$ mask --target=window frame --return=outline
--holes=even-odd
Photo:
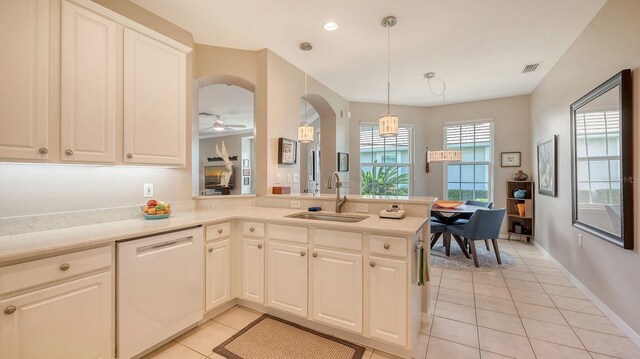
[[[362,128],[368,126],[379,128],[379,124],[376,122],[360,122],[358,125],[358,159],[359,171],[358,175],[359,189],[358,193],[362,195],[362,182],[361,173],[363,167],[376,167],[391,166],[407,168],[409,178],[407,196],[412,196],[414,191],[414,175],[415,151],[415,125],[411,124],[399,124],[398,128],[407,128],[409,131],[409,150],[408,148],[409,156],[409,163],[398,163],[396,158],[396,162],[389,163],[387,162],[382,163],[362,162],[361,153],[361,146],[362,144],[360,140],[361,136]]]
[[[494,172],[495,134],[495,122],[493,118],[483,118],[485,119],[480,119],[464,121],[456,121],[444,122],[442,128],[442,148],[446,149],[447,144],[446,139],[447,131],[447,127],[452,127],[488,123],[490,126],[489,132],[490,140],[489,161],[474,161],[470,162],[466,161],[454,162],[459,165],[480,165],[484,164],[488,165],[488,202],[494,202]],[[448,174],[448,163],[443,163],[443,197],[449,201]],[[475,180],[475,168],[474,170],[474,178]],[[476,182],[474,180],[474,189]]]

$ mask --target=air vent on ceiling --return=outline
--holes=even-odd
[[[526,65],[522,71],[522,73],[528,73],[536,71],[536,70],[540,64],[541,63],[534,63],[536,64],[532,64]]]

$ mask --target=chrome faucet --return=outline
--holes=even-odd
[[[336,183],[336,203],[335,212],[337,213],[341,213],[342,208],[347,201],[346,194],[342,200],[340,197],[340,190],[341,184],[339,175],[337,171],[335,171],[329,176],[327,186],[328,189],[332,189],[332,177],[336,176],[335,177]]]

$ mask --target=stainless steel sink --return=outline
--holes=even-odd
[[[307,219],[325,221],[356,223],[368,218],[368,216],[357,215],[351,214],[325,213],[301,212],[285,216],[290,218]]]

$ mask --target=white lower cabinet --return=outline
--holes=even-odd
[[[230,239],[227,239],[206,245],[206,312],[231,299],[231,244]]]
[[[307,247],[275,243],[270,242],[268,246],[268,267],[267,274],[268,289],[267,287],[268,306],[275,308],[297,315],[307,317],[307,288],[308,274]]]
[[[265,257],[264,240],[251,239],[245,238],[243,241],[243,260],[242,283],[242,298],[254,302],[261,304],[264,304],[264,292],[265,270]]]
[[[397,260],[371,256],[369,266],[369,335],[374,338],[403,346],[407,345],[407,261]]]
[[[112,272],[104,272],[2,300],[0,306],[4,312],[0,317],[0,358],[7,359],[40,358],[96,358],[105,359],[114,357],[114,350],[112,344]]]
[[[362,255],[322,249],[314,249],[312,256],[312,263],[313,271],[311,280],[313,292],[313,320],[362,334],[363,301],[362,294],[363,282]]]

